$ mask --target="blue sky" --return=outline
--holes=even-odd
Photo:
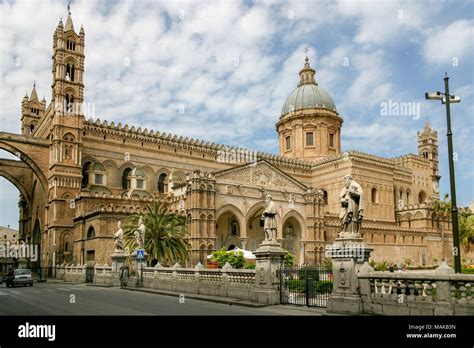
[[[286,98],[296,86],[307,47],[311,64],[316,70],[316,80],[332,97],[344,121],[342,132],[342,151],[355,150],[390,157],[417,152],[416,132],[422,129],[426,118],[438,132],[440,149],[441,195],[449,191],[445,111],[441,103],[424,101],[424,92],[442,89],[444,72],[450,74],[451,92],[461,96],[463,102],[452,107],[457,188],[459,204],[468,205],[474,198],[472,166],[474,162],[473,145],[474,5],[472,1],[298,1],[292,2],[270,1],[119,1],[115,2],[85,0],[71,2],[72,15],[76,32],[83,24],[86,32],[85,98],[95,108],[93,117],[191,137],[273,153],[277,153],[278,144],[274,125]],[[65,24],[67,1],[3,1],[0,7],[1,20],[0,29],[1,82],[0,89],[0,123],[3,131],[20,132],[20,100],[36,80],[38,95],[50,102],[52,35],[60,17]],[[1,177],[0,182],[1,205],[0,224],[17,226],[17,190]],[[381,104],[390,102],[419,103],[420,116],[381,116]]]

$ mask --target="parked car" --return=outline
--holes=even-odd
[[[7,275],[6,280],[6,286],[9,287],[19,285],[27,286],[25,285],[33,286],[33,280],[32,276],[31,271],[30,269],[17,269],[13,271],[12,271]]]

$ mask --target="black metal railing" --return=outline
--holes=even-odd
[[[283,267],[280,271],[280,303],[285,304],[290,304],[302,306],[317,307],[326,307],[329,298],[332,292],[333,284],[332,270],[322,265],[312,265],[308,266],[295,266],[287,268]]]

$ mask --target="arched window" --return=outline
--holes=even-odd
[[[421,204],[425,203],[426,199],[426,193],[424,191],[420,191],[418,197],[419,204]]]
[[[326,190],[323,190],[323,203],[324,205],[328,205],[328,194]]]
[[[71,159],[73,156],[73,149],[75,137],[70,133],[68,133],[63,136],[63,153],[64,159]]]
[[[87,236],[88,240],[90,238],[94,238],[95,236],[95,231],[93,227],[94,226],[90,226],[87,232]]]
[[[66,48],[69,50],[70,50],[74,51],[75,49],[75,42],[71,40],[67,40],[66,44]]]
[[[73,64],[67,63],[66,66],[66,74],[65,76],[66,80],[73,81],[74,81],[75,68]]]
[[[81,187],[84,188],[89,184],[89,172],[91,164],[91,162],[86,162],[83,167],[82,172],[82,180]]]
[[[163,173],[159,175],[158,184],[158,191],[159,193],[163,193],[167,192],[168,188],[167,181],[167,175],[164,173]]]
[[[66,101],[65,99],[66,104],[65,106],[66,112],[73,112],[74,108],[74,99],[73,95],[66,94]]]
[[[410,195],[410,191],[407,190],[406,193],[406,204],[409,205],[410,203],[410,199],[411,199]]]
[[[122,178],[122,188],[125,189],[130,189],[131,185],[130,179],[129,177],[132,170],[131,168],[127,168],[123,171]]]
[[[378,199],[377,190],[376,188],[372,188],[371,193],[371,199],[372,203],[378,203]]]

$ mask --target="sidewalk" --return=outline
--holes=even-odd
[[[186,293],[182,292],[178,293],[172,291],[155,289],[145,288],[137,288],[136,287],[123,289],[130,291],[135,291],[149,293],[163,295],[167,296],[178,297],[182,295],[187,299],[193,299],[211,302],[218,303],[241,306],[246,307],[256,308],[267,307],[268,305],[261,304],[248,301],[225,297],[220,297],[198,294]]]

